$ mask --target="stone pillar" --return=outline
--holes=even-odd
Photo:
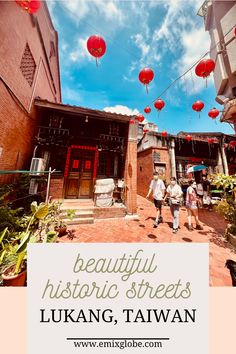
[[[226,175],[229,175],[228,165],[227,158],[225,152],[224,146],[223,145],[220,147],[222,160],[223,164],[224,172]]]
[[[183,176],[183,169],[182,162],[179,161],[178,166],[179,173],[179,177],[182,178]]]
[[[175,140],[173,139],[171,139],[170,144],[169,153],[170,157],[171,169],[171,177],[176,177],[174,178],[178,177],[176,175],[176,168],[175,151]]]
[[[217,156],[218,154],[217,159],[217,164],[218,172],[220,173],[224,173],[224,169],[222,160],[221,151],[219,147],[218,151]]]
[[[125,165],[125,174],[126,194],[126,201],[127,211],[128,215],[137,217],[137,124],[129,124],[129,132],[127,149]]]

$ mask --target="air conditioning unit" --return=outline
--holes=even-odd
[[[32,179],[30,180],[29,193],[30,195],[34,195],[37,194],[38,190],[38,183],[37,179]]]
[[[46,164],[46,160],[42,158],[32,158],[30,168],[30,175],[35,176],[39,176],[43,174],[43,171],[45,171]]]

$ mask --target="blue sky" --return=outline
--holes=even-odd
[[[234,130],[227,124],[212,121],[206,113],[213,107],[223,108],[215,102],[215,91],[212,77],[208,82],[207,88],[203,79],[196,77],[194,70],[187,75],[161,97],[167,104],[159,116],[152,103],[168,85],[174,79],[180,75],[209,50],[210,43],[209,36],[204,30],[203,19],[195,14],[203,1],[199,0],[167,0],[144,1],[78,0],[57,1],[49,0],[48,4],[55,27],[59,35],[60,65],[63,103],[103,110],[108,110],[128,114],[143,113],[144,106],[151,105],[152,113],[144,116],[149,120],[158,125],[159,131],[165,130],[173,134],[179,131],[220,131],[232,134]],[[87,53],[86,42],[88,37],[94,34],[102,35],[107,45],[107,51],[97,67],[94,59]],[[145,88],[138,80],[139,71],[148,65],[156,73],[147,95]],[[200,99],[206,104],[200,118],[191,108],[194,101]]]

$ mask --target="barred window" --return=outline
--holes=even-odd
[[[32,86],[36,69],[36,64],[34,60],[33,56],[31,52],[28,44],[27,43],[22,57],[22,58],[20,66],[21,71],[23,75],[29,84],[31,86]]]

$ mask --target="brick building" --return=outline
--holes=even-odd
[[[50,194],[51,198],[70,199],[89,199],[94,197],[93,193],[96,180],[106,178],[113,178],[115,182],[119,180],[124,181],[124,185],[122,197],[125,205],[125,211],[129,214],[136,214],[137,208],[136,200],[137,188],[137,124],[129,124],[133,117],[104,112],[91,109],[61,104],[61,95],[58,50],[58,38],[49,14],[46,2],[41,2],[41,8],[36,14],[31,15],[18,6],[14,1],[0,1],[0,158],[0,170],[7,171],[29,169],[32,157],[41,159],[45,170],[50,167],[60,172],[53,174],[50,186]],[[2,183],[11,181],[11,174],[5,174],[4,178],[0,176]],[[37,186],[36,178],[32,178],[31,190],[35,191]],[[99,210],[98,214],[103,216],[103,211]]]
[[[91,199],[94,197],[94,187],[98,179],[113,179],[117,186],[118,181],[124,181],[124,187],[122,200],[126,207],[127,214],[136,214],[137,208],[136,198],[137,192],[137,123],[131,124],[133,117],[125,115],[112,113],[86,108],[62,104],[40,99],[36,99],[35,104],[40,124],[38,128],[35,144],[35,158],[43,158],[46,162],[45,169],[51,168],[57,171],[52,176],[50,187],[50,194],[53,198],[74,200]],[[117,193],[121,192],[118,187]]]
[[[61,95],[58,52],[58,41],[57,34],[53,26],[46,3],[42,2],[41,7],[36,14],[31,15],[20,7],[13,1],[0,1],[0,111],[0,170],[9,170],[28,169],[32,152],[33,145],[32,145],[38,118],[34,106],[34,97],[40,97],[55,102],[61,102]],[[1,182],[7,182],[11,181],[12,174],[1,177]]]
[[[138,194],[145,196],[147,192],[154,171],[158,171],[162,179],[168,184],[171,176],[175,177],[179,180],[188,177],[187,171],[190,166],[202,164],[207,165],[207,173],[215,173],[236,174],[236,158],[235,154],[236,140],[234,135],[228,135],[221,133],[204,133],[198,132],[194,133],[182,132],[178,133],[177,136],[171,135],[164,137],[159,133],[151,132],[146,132],[139,141],[138,146],[137,171],[138,181],[137,186]],[[194,176],[197,181],[201,176],[197,172]],[[190,135],[191,141],[185,138]]]
[[[236,13],[236,1],[232,1],[206,0],[198,11],[198,15],[204,18],[205,30],[209,32],[211,40],[210,56],[217,63],[214,72],[214,79],[216,91],[216,101],[224,106],[224,109],[220,121],[234,124],[235,132],[236,130],[236,31],[235,23]]]

